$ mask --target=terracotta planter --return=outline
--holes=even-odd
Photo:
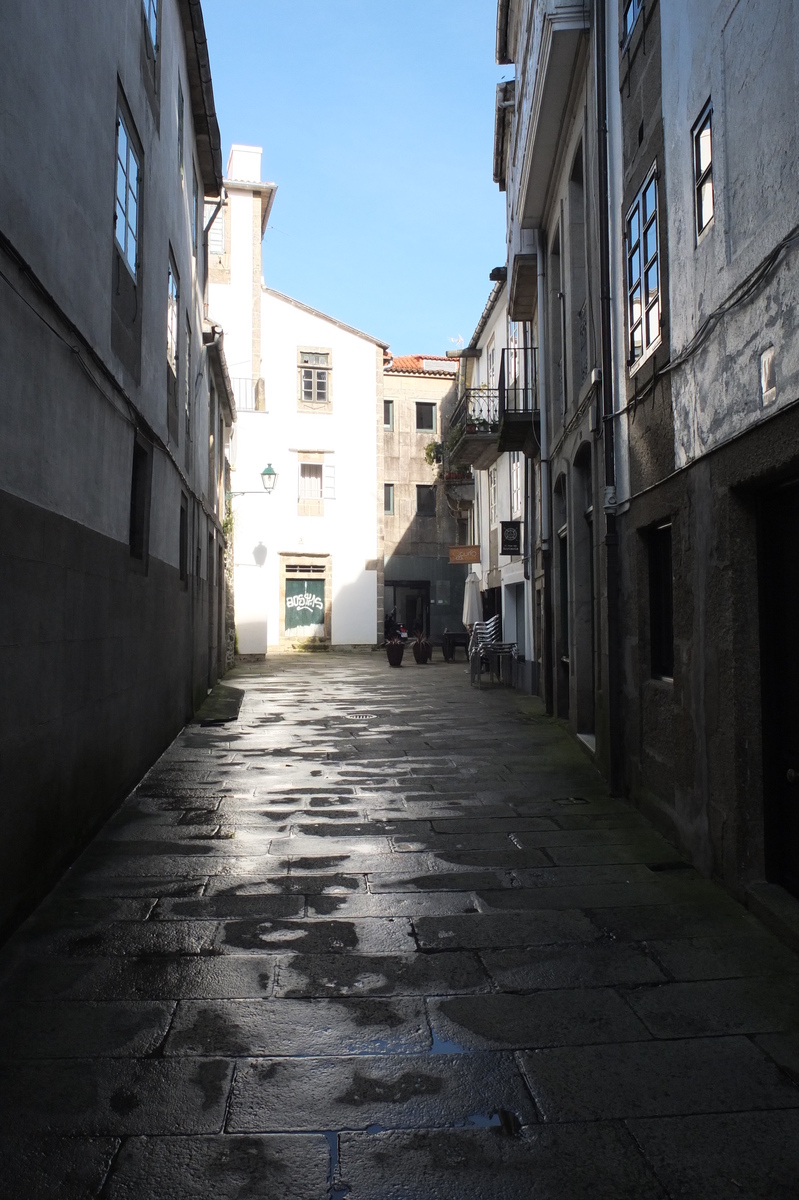
[[[385,646],[389,665],[393,667],[401,667],[405,647],[403,643],[398,643],[387,643]]]

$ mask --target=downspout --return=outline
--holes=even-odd
[[[548,423],[546,335],[546,316],[545,239],[540,228],[536,233],[538,342],[538,378],[540,421],[541,527],[541,537],[544,579],[542,647],[543,695],[547,712],[551,715],[553,711],[552,644],[552,602],[550,478]]]
[[[621,794],[624,784],[621,717],[621,663],[619,565],[619,544],[616,510],[616,481],[613,376],[613,352],[611,315],[610,254],[610,193],[608,167],[607,35],[606,28],[606,0],[595,0],[595,43],[598,155],[600,292],[602,371],[602,415],[603,419],[605,547],[607,602],[607,703],[609,746],[609,779],[612,793]]]
[[[210,229],[227,199],[227,193],[222,186],[219,200],[203,230],[202,240],[203,254],[203,298],[204,316],[208,319],[209,311],[209,299],[208,295],[209,271],[208,237]]]

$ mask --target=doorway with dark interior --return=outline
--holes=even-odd
[[[409,637],[413,638],[420,627],[425,637],[429,636],[430,628],[430,581],[385,581],[385,612],[390,615],[396,607],[396,621],[404,625]]]

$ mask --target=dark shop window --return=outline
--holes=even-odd
[[[436,512],[436,490],[435,486],[425,485],[417,485],[416,491],[417,495],[417,501],[416,510],[419,515],[424,516],[435,516]]]
[[[133,451],[131,483],[129,529],[129,544],[131,557],[143,562],[147,559],[149,534],[149,519],[151,476],[151,455],[147,448],[137,440],[134,444]]]
[[[181,496],[180,509],[179,540],[179,574],[181,582],[186,586],[188,579],[188,505],[186,496]]]
[[[670,524],[664,524],[650,530],[648,537],[649,595],[651,673],[654,678],[672,679],[674,667],[673,628],[672,547],[672,528]]]

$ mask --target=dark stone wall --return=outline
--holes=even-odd
[[[175,569],[150,556],[147,575],[133,568],[128,546],[6,493],[0,493],[0,662],[4,684],[0,704],[0,764],[4,829],[0,847],[0,934],[9,930],[45,893],[91,835],[180,730],[206,692],[208,640],[207,583],[190,576],[186,589]]]
[[[636,499],[621,523],[623,576],[625,754],[628,792],[666,831],[672,834],[700,869],[720,879],[738,894],[749,881],[763,877],[763,792],[757,520],[758,499],[776,480],[799,475],[799,408],[793,407],[774,417]],[[664,518],[673,522],[674,618],[675,658],[673,683],[650,678],[647,563],[644,530]]]

